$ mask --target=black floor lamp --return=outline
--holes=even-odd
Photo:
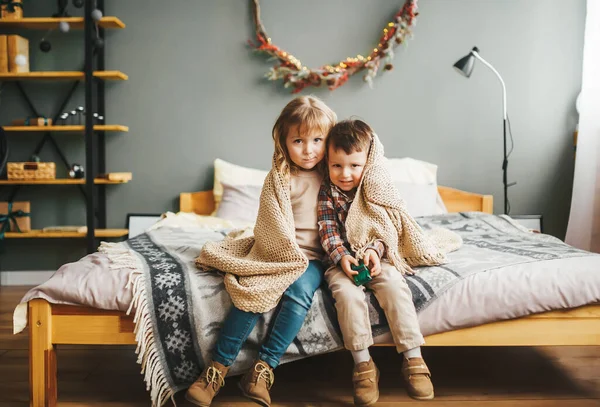
[[[504,198],[504,213],[508,214],[510,211],[509,203],[507,193],[508,187],[515,185],[517,182],[507,183],[507,169],[508,165],[507,144],[507,120],[508,122],[506,103],[506,89],[504,81],[496,69],[479,55],[479,51],[477,47],[473,47],[470,53],[456,62],[453,67],[460,73],[469,79],[474,66],[474,60],[477,59],[490,69],[497,76],[500,81],[502,86],[503,104],[503,133],[504,153],[504,157],[502,166],[503,172]]]

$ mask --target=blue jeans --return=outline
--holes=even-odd
[[[306,270],[284,293],[277,307],[271,323],[269,332],[259,351],[258,358],[273,368],[277,367],[281,358],[298,333],[312,304],[313,296],[323,280],[324,268],[320,261],[310,261]],[[213,360],[225,366],[231,366],[236,358],[247,338],[256,324],[261,314],[243,311],[233,305],[222,328],[213,353]]]

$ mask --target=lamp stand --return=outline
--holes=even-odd
[[[515,185],[515,182],[509,184],[507,180],[507,169],[508,165],[507,146],[507,126],[508,122],[506,96],[506,89],[504,81],[496,69],[478,54],[476,48],[470,52],[475,57],[491,70],[497,77],[502,85],[503,105],[503,152],[504,150],[502,167],[503,173],[504,210],[504,214],[509,214],[508,196],[507,195],[508,187]]]
[[[506,115],[503,120],[503,141],[504,157],[502,166],[503,172],[503,177],[504,199],[504,214],[508,214],[508,204],[507,189],[508,191],[507,172],[508,161],[507,152],[507,120]]]

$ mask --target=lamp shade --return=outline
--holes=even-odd
[[[470,53],[459,60],[454,64],[454,68],[461,74],[466,77],[469,78],[473,70],[475,57],[471,51]],[[477,47],[474,47],[472,51],[478,52]]]

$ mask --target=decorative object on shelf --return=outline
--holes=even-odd
[[[504,81],[498,72],[493,66],[480,56],[478,47],[473,47],[470,53],[456,62],[453,67],[461,74],[467,78],[469,78],[473,69],[475,59],[479,60],[495,74],[499,80],[502,86],[503,106],[503,140],[504,150],[502,167],[503,173],[504,199],[504,214],[510,214],[510,204],[507,193],[508,188],[516,184],[516,182],[508,183],[507,180],[507,175],[508,159],[514,148],[514,144],[510,127],[510,121],[507,114],[506,99],[506,89]],[[510,134],[511,144],[510,151],[507,152],[507,127]]]
[[[40,50],[45,53],[49,52],[51,49],[51,43],[48,41],[47,41],[45,37],[40,41],[39,46]]]
[[[94,21],[98,22],[102,19],[103,15],[102,11],[96,8],[91,12],[91,16]]]
[[[0,240],[4,238],[4,234],[9,231],[14,232],[27,232],[31,230],[30,207],[30,201],[17,201],[15,202],[0,202]]]
[[[83,165],[75,163],[73,164],[72,164],[68,174],[70,178],[77,179],[81,179],[85,177],[85,173]]]
[[[29,162],[34,162],[38,163],[41,162],[41,158],[38,155],[34,154],[30,156],[30,158]]]
[[[42,232],[45,233],[68,232],[79,233],[86,233],[87,231],[87,227],[85,226],[50,226],[42,228]]]
[[[28,39],[18,35],[8,35],[7,39],[8,59],[8,64],[9,72],[20,73],[30,72],[29,61],[29,41]]]
[[[14,126],[52,126],[53,122],[51,118],[43,117],[28,117],[24,119],[16,119],[12,120],[11,125]]]
[[[7,165],[7,178],[10,180],[37,180],[56,179],[56,167],[54,162],[9,162]]]
[[[130,172],[112,172],[110,173],[102,174],[98,175],[98,178],[103,179],[105,179],[111,181],[117,181],[124,182],[131,181],[132,179],[132,173]]]
[[[23,18],[23,9],[22,0],[0,0],[0,18],[10,20],[18,20]]]
[[[406,0],[404,5],[386,26],[374,49],[365,56],[349,57],[335,64],[322,66],[314,69],[303,66],[299,59],[275,45],[267,34],[260,19],[260,11],[259,0],[253,0],[253,16],[255,27],[257,44],[249,40],[248,44],[257,51],[268,55],[278,62],[265,76],[270,80],[283,80],[284,86],[294,88],[293,93],[297,93],[310,86],[318,87],[324,85],[333,90],[342,85],[353,75],[363,70],[367,71],[364,80],[371,86],[382,62],[384,70],[389,70],[393,68],[392,62],[394,55],[393,48],[402,43],[412,34],[412,28],[415,24],[417,15],[417,0]]]
[[[64,21],[60,21],[59,24],[59,30],[63,33],[68,33],[70,30],[70,26],[68,22]]]
[[[0,35],[0,73],[5,73],[9,72],[8,59],[8,36],[6,35]]]
[[[67,10],[68,6],[68,0],[57,0],[57,6],[58,10],[57,13],[53,14],[53,17],[71,17]],[[76,0],[78,1],[73,0],[73,5],[77,8],[82,8],[84,4],[84,0]]]
[[[28,65],[28,59],[25,55],[21,54],[18,54],[15,58],[15,64],[18,66],[24,66]]]
[[[57,13],[53,14],[53,18],[59,18],[63,17],[66,18],[71,17],[67,10],[68,6],[68,0],[59,0],[57,5],[58,9]],[[52,49],[52,45],[48,39],[54,31],[54,27],[46,33],[40,41],[39,45],[40,51],[47,53]],[[58,27],[60,32],[64,33],[68,33],[70,30],[70,24],[66,21],[60,21]],[[77,0],[79,1],[73,1],[74,6],[78,8],[82,8],[85,2]],[[97,23],[96,25],[96,31],[97,29]]]
[[[84,117],[86,114],[85,110],[83,106],[80,106],[75,109],[69,112],[65,112],[60,115],[57,124],[68,125],[83,125]],[[93,113],[94,124],[100,124],[104,121],[104,117],[97,113]]]
[[[57,13],[53,14],[54,18],[66,17],[71,17],[67,10],[68,4],[68,0],[59,0],[57,5],[58,9]],[[70,24],[66,21],[59,21],[59,30],[63,33],[68,33],[70,30]],[[82,8],[84,4],[83,0],[76,0],[78,1],[73,1],[73,5],[77,8]],[[49,34],[52,30],[47,33]],[[43,51],[46,52],[48,51]]]

